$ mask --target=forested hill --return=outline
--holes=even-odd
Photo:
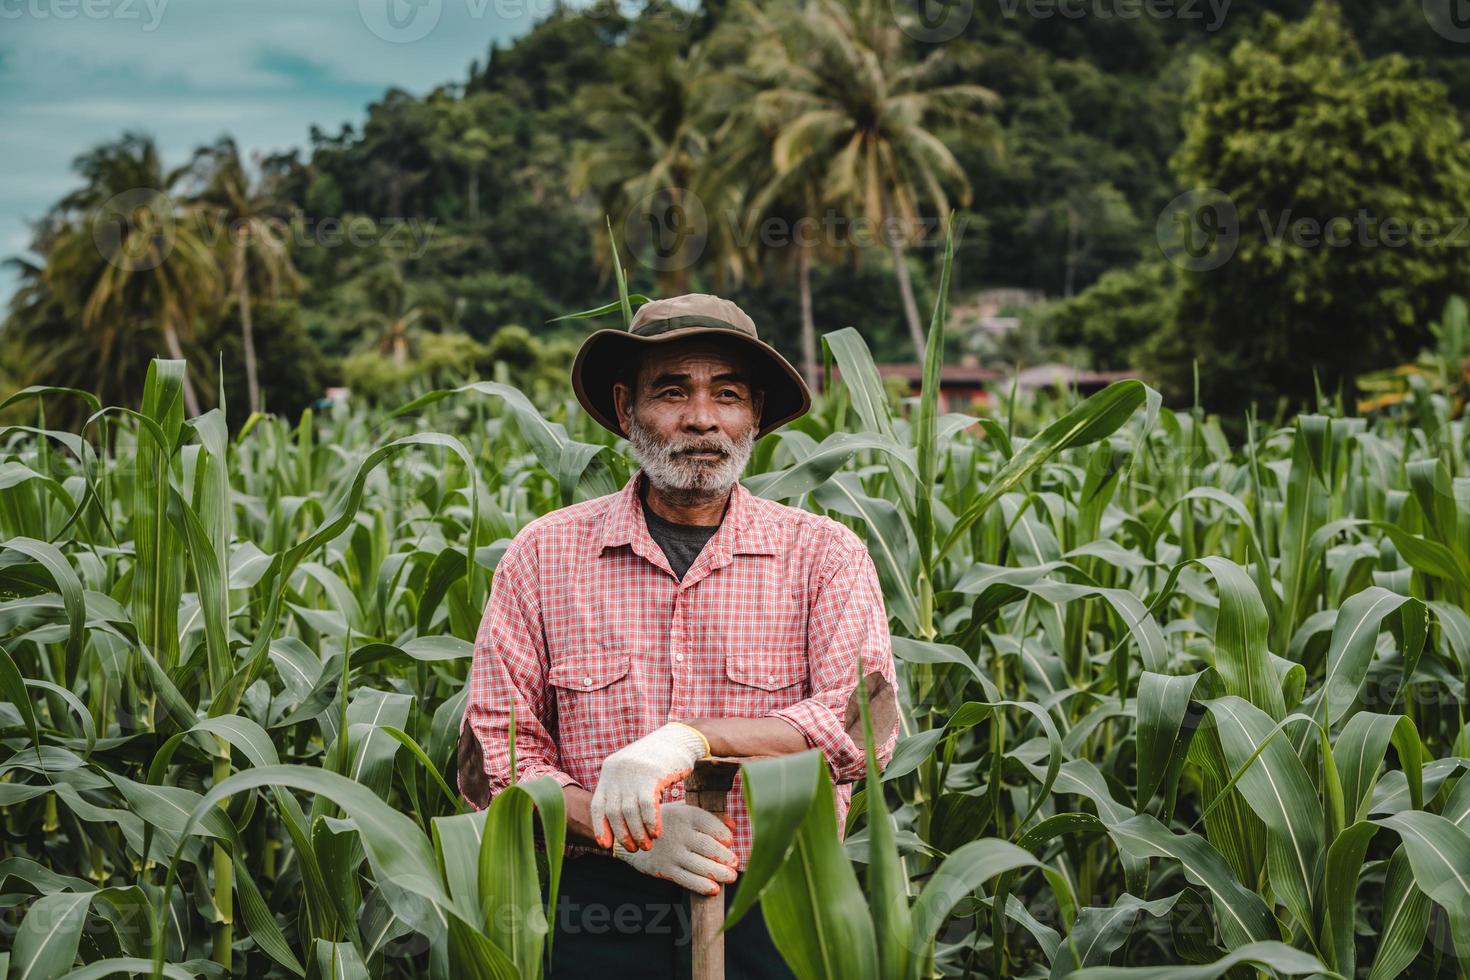
[[[762,166],[730,122],[753,90],[801,86],[768,57],[752,68],[751,52],[782,46],[760,32],[782,29],[778,18],[733,29],[736,6],[717,0],[695,13],[654,5],[630,20],[614,4],[556,12],[509,47],[493,49],[466,76],[421,97],[389,89],[359,124],[331,134],[313,128],[310,147],[265,160],[262,194],[309,230],[290,256],[300,282],[263,305],[261,331],[294,336],[283,372],[324,352],[318,375],[335,379],[342,356],[372,350],[412,354],[416,335],[464,333],[483,344],[508,325],[522,325],[542,339],[567,328],[545,324],[553,316],[604,301],[610,295],[604,215],[617,224],[633,204],[629,188],[684,187],[699,189],[713,225],[734,224],[755,195],[740,182]],[[961,113],[937,103],[928,130],[951,151],[961,173],[934,168],[963,230],[956,261],[956,297],[987,287],[1022,287],[1055,298],[1082,293],[1108,270],[1133,271],[1110,295],[1108,313],[1147,319],[1121,325],[1125,337],[1100,336],[1062,307],[1049,328],[1058,342],[1099,346],[1090,356],[1099,364],[1155,355],[1167,362],[1168,344],[1147,342],[1175,306],[1158,307],[1156,222],[1164,206],[1188,186],[1174,159],[1201,98],[1189,90],[1202,54],[1221,64],[1240,43],[1262,36],[1273,13],[1289,25],[1312,14],[1308,0],[951,0],[964,26],[953,38],[926,41],[908,18],[906,33],[888,29],[882,58],[889,77],[920,70],[930,90],[989,90]],[[787,352],[798,352],[797,270],[788,248],[742,249],[715,227],[686,271],[660,269],[625,253],[634,289],[718,288],[739,300]],[[880,360],[911,359],[914,351],[887,249],[817,249],[809,272],[817,332],[852,324],[862,330]],[[1345,40],[1364,61],[1402,55],[1404,78],[1442,85],[1450,114],[1470,113],[1470,58],[1428,24],[1420,0],[1350,3],[1339,9]],[[34,271],[12,308],[11,343],[39,324],[67,320],[66,301]],[[399,228],[368,247],[320,247],[320,230],[357,216]],[[907,251],[918,306],[926,320],[933,258],[943,239],[937,229]],[[228,350],[234,322],[227,299],[212,321],[204,303],[197,312],[198,343]],[[940,209],[922,178],[911,188],[915,213],[932,218]],[[891,19],[888,2],[847,6]]]
[[[555,14],[511,46],[496,50],[462,82],[420,100],[394,91],[370,107],[364,125],[332,135],[319,133],[303,157],[276,161],[297,199],[309,212],[425,215],[476,234],[452,255],[434,256],[423,270],[456,283],[470,301],[465,327],[478,335],[504,322],[508,301],[524,311],[511,316],[524,323],[592,297],[584,271],[601,219],[594,200],[573,198],[565,189],[575,143],[606,135],[589,123],[588,107],[602,86],[618,86],[631,97],[626,108],[657,130],[677,127],[689,107],[650,76],[708,36],[720,20],[723,0],[695,15],[675,13],[628,20],[607,11]],[[1190,53],[1201,50],[1222,52],[1257,29],[1264,12],[1298,19],[1311,7],[1307,0],[1183,0],[1156,5],[1173,16],[1139,16],[1146,0],[977,0],[965,31],[945,44],[953,78],[975,81],[999,94],[992,121],[978,128],[944,133],[974,188],[964,285],[1010,285],[1064,293],[1072,259],[1072,289],[1080,290],[1108,268],[1130,263],[1152,238],[1154,216],[1181,189],[1167,168],[1179,140]],[[1460,113],[1470,112],[1470,61],[1464,49],[1428,29],[1418,0],[1347,3],[1342,14],[1367,57],[1398,51],[1420,62],[1426,75],[1444,81]],[[897,304],[880,282],[854,295],[845,276],[820,305],[838,322],[893,319]],[[480,174],[478,221],[473,218],[466,168]],[[471,127],[482,142],[455,147],[454,133]],[[914,40],[912,55],[927,55],[936,45]]]

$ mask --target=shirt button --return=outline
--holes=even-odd
[[[776,683],[776,676],[773,674],[767,676],[768,683]]]
[[[681,662],[684,660],[684,656],[682,652],[676,653],[674,659],[679,662]]]
[[[593,679],[590,677],[584,677],[583,684],[590,687],[593,683]]]

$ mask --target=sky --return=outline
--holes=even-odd
[[[367,105],[392,85],[420,95],[442,82],[463,81],[471,60],[485,61],[492,42],[514,39],[551,11],[554,0],[0,0],[0,258],[26,254],[30,236],[27,224],[77,184],[70,161],[92,146],[135,128],[155,136],[167,167],[185,164],[195,147],[232,133],[245,153],[307,146],[311,125],[334,134],[344,122],[360,128]],[[15,289],[16,275],[0,267],[0,311]]]

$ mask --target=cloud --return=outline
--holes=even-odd
[[[69,167],[75,156],[132,128],[154,135],[169,166],[184,162],[195,147],[229,132],[246,152],[305,148],[312,124],[334,133],[344,121],[360,125],[367,105],[391,85],[421,94],[444,82],[463,81],[470,61],[485,58],[492,41],[505,42],[525,32],[534,20],[549,12],[552,0],[421,0],[438,6],[438,18],[420,41],[397,44],[373,33],[366,20],[389,0],[0,0],[0,117],[5,119],[6,180],[0,184],[0,259],[29,242],[24,219],[37,217],[76,184]],[[0,268],[0,309],[14,291],[14,276]]]

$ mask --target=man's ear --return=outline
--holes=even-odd
[[[623,380],[613,382],[612,391],[615,411],[618,422],[625,436],[629,433],[633,404],[633,391],[630,385]]]

